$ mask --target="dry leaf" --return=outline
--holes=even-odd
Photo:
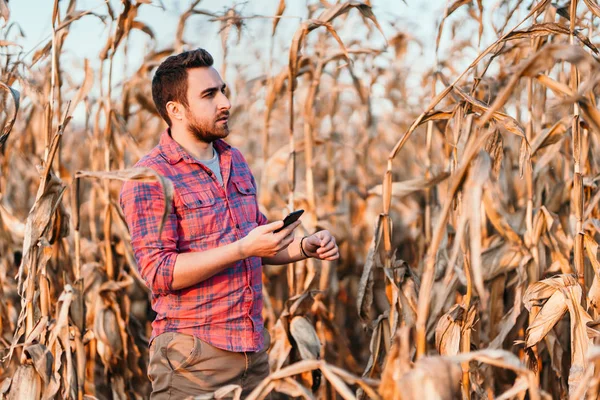
[[[309,359],[320,359],[321,345],[314,327],[304,316],[295,316],[290,323],[290,332],[296,343],[302,359],[306,360]]]
[[[0,82],[0,87],[10,92],[12,98],[14,103],[14,108],[13,115],[9,122],[3,128],[0,132],[0,149],[3,147],[15,123],[20,103],[20,93],[14,89],[2,82]],[[4,0],[0,0],[1,5]]]
[[[284,0],[280,0],[279,3],[277,11],[273,20],[272,35],[273,37],[275,34],[277,26],[279,23],[281,18],[280,18],[283,14],[285,10],[286,6],[286,1]]]
[[[7,2],[7,0],[0,0],[0,15],[4,20],[3,29],[8,23],[8,21],[10,17],[10,11]]]

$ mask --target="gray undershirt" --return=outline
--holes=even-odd
[[[218,153],[213,146],[213,155],[212,159],[208,160],[196,160],[201,163],[211,170],[215,175],[215,176],[220,184],[223,185],[223,181],[221,172],[220,167],[220,161]]]

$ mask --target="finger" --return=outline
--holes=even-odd
[[[278,239],[275,245],[278,250],[276,251],[279,251],[289,246],[289,244],[293,242],[294,238],[293,234],[289,234]],[[279,235],[279,232],[278,234],[275,235]]]
[[[336,253],[339,252],[339,249],[335,247],[335,248],[329,250],[324,252],[320,253],[320,256],[325,257],[331,256],[331,255]]]
[[[315,233],[315,235],[321,240],[328,239],[332,237],[331,233],[327,230],[322,230]]]
[[[298,227],[301,223],[301,221],[297,220],[299,221],[296,221],[287,227],[285,228],[290,232],[291,232]]]
[[[279,241],[280,243],[286,240],[288,240],[293,241],[295,236],[294,233],[295,232],[290,231],[286,228],[276,235],[279,235]]]
[[[264,225],[263,224],[264,232],[267,233],[272,232],[282,227],[283,227],[284,223],[282,220],[280,220]]]
[[[321,236],[320,244],[323,248],[325,246],[332,241],[333,241],[333,238],[328,232],[324,232],[323,236],[322,234]]]
[[[338,259],[339,257],[339,252],[336,250],[329,254],[329,253],[321,257],[322,260],[332,261]]]
[[[294,232],[290,232],[289,234],[282,239],[282,241],[289,241],[290,243],[294,241],[295,237]]]
[[[336,247],[335,243],[329,243],[328,245],[324,247],[319,247],[321,248],[317,249],[317,253],[320,255],[326,254],[332,250],[337,249],[337,245]]]
[[[287,248],[293,242],[294,238],[292,236],[291,238],[287,238],[283,240],[279,243],[278,250],[279,251],[280,251]]]
[[[286,238],[285,243],[286,243],[286,247],[290,245],[290,244],[294,242],[295,238],[292,233],[291,235],[290,233],[290,236]]]
[[[300,221],[296,221],[279,232],[276,233],[278,234],[283,238],[287,236],[292,233],[295,228],[299,226],[301,222]]]
[[[336,248],[336,244],[334,242],[330,242],[326,245],[321,247],[316,251],[320,254],[323,254],[332,250]]]
[[[317,234],[315,234],[307,237],[305,240],[307,243],[315,247],[320,247],[320,242],[321,244],[320,238],[315,235]]]
[[[336,243],[331,243],[330,245],[326,247],[322,247],[317,250],[317,253],[321,256],[325,256],[326,254],[330,254],[334,252],[339,251],[338,247],[334,244]]]

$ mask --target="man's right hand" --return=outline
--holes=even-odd
[[[245,258],[253,256],[258,257],[272,257],[290,245],[294,239],[293,230],[300,225],[300,221],[295,222],[275,234],[274,231],[282,227],[284,224],[282,220],[264,225],[259,226],[249,232],[247,236],[240,240],[242,247],[242,251]]]

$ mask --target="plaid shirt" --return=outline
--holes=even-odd
[[[212,171],[194,159],[174,140],[167,129],[161,136],[160,143],[135,166],[150,168],[171,180],[174,186],[174,195],[169,214],[160,237],[158,231],[164,208],[164,196],[158,183],[129,181],[124,184],[121,192],[120,201],[131,235],[131,241],[140,274],[152,292],[152,307],[157,313],[150,342],[161,333],[174,331],[193,335],[219,348],[234,352],[257,351],[263,348],[262,289],[262,260],[258,257],[250,257],[231,265],[221,272],[197,284],[181,290],[174,290],[172,286],[174,265],[178,254],[213,249],[242,239],[255,227],[267,223],[267,218],[258,210],[255,180],[242,154],[221,140],[216,140],[213,144],[220,157],[220,166],[225,188],[219,184]]]

